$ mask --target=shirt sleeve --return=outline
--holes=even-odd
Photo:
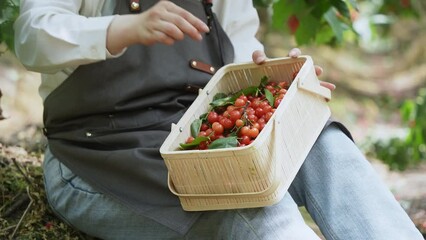
[[[259,17],[257,11],[251,1],[243,0],[234,0],[230,1],[226,0],[217,0],[219,1],[214,1],[213,8],[219,22],[222,26],[230,39],[234,47],[234,54],[235,52],[234,62],[245,62],[252,61],[252,53],[256,50],[264,50],[264,47],[256,37],[259,26]]]
[[[15,30],[15,51],[17,56],[23,64],[28,70],[46,73],[54,73],[62,69],[90,63],[106,59],[108,57],[114,57],[107,52],[106,45],[106,37],[108,27],[114,16],[86,17],[78,14],[83,0],[64,1],[50,0],[22,0],[20,6],[20,15],[16,21],[14,26]]]

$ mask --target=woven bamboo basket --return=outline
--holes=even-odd
[[[215,74],[177,124],[173,124],[171,132],[161,147],[160,152],[169,171],[169,188],[171,192],[179,197],[183,209],[189,211],[198,211],[260,207],[274,204],[281,200],[290,185],[331,114],[327,102],[331,96],[330,90],[321,86],[316,76],[312,58],[308,56],[301,56],[297,58],[279,58],[267,60],[263,65],[257,65],[253,63],[234,64],[226,65]],[[284,98],[272,117],[252,144],[242,147],[207,150],[179,150],[179,144],[184,142],[190,134],[190,126],[193,121],[209,110],[209,105],[216,93],[228,93],[235,92],[250,86],[259,85],[263,76],[267,76],[269,81],[281,82],[286,81],[290,86]],[[294,72],[299,72],[294,79]]]

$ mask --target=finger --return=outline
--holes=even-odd
[[[323,72],[323,68],[317,65],[313,66],[315,67],[315,72],[317,76],[320,76]]]
[[[190,33],[194,31],[199,32],[209,32],[209,27],[201,20],[186,10],[176,5],[169,2],[168,3],[165,7],[168,12],[173,13],[174,20],[173,22],[178,26],[182,26],[186,28],[182,30],[189,30],[186,32]]]
[[[266,54],[263,52],[265,51],[257,50],[253,52],[252,56],[253,62],[259,65],[263,63],[267,60]]]
[[[185,31],[189,31],[188,29],[184,30],[181,29],[186,27],[184,27],[180,26],[180,27],[173,23],[168,21],[160,20],[156,25],[154,29],[154,31],[162,32],[163,33],[169,37],[175,40],[183,40],[185,35]],[[202,36],[198,32],[194,30],[194,35],[190,36],[193,38],[198,39],[196,40],[201,40]]]
[[[165,33],[174,38],[178,40],[184,39],[183,38],[185,34],[195,40],[201,40],[202,36],[200,32],[196,27],[181,16],[176,14],[169,14],[169,15],[162,18],[164,22],[172,24],[173,26],[168,25],[164,29]]]
[[[320,85],[326,88],[327,88],[332,91],[336,89],[336,86],[333,84],[329,82],[320,81]]]
[[[181,40],[184,38],[185,34],[192,38],[196,40],[201,40],[202,36],[195,27],[194,27],[181,17],[173,13],[165,12],[161,17],[161,18],[152,24],[152,31],[157,31],[162,32],[175,40]]]
[[[290,50],[288,56],[294,58],[296,58],[301,55],[301,50],[298,48],[294,48]]]
[[[152,44],[157,43],[155,42],[162,43],[168,45],[170,45],[174,44],[175,40],[174,38],[173,38],[161,31],[155,31],[154,30],[153,35],[154,40],[153,38]]]

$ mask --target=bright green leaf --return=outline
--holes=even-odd
[[[180,145],[181,149],[188,150],[188,149],[192,149],[198,146],[202,142],[207,141],[210,139],[207,137],[203,136],[199,136],[195,138],[193,142],[189,143],[184,143],[186,144],[181,143]]]
[[[216,100],[223,98],[226,98],[228,95],[224,93],[219,93],[215,94],[215,96],[213,97],[213,101]]]
[[[342,24],[337,17],[335,13],[335,9],[333,8],[331,8],[324,16],[326,20],[331,27],[335,35],[335,36],[339,43],[340,42],[342,41],[343,37],[344,27],[343,29]]]
[[[314,39],[317,32],[320,27],[320,23],[318,19],[315,18],[311,15],[307,15],[301,18],[300,19],[300,25],[295,34],[296,40],[298,44],[302,45],[307,44],[313,40]]]
[[[400,109],[401,118],[406,122],[408,122],[413,117],[415,110],[415,103],[411,100],[406,100],[403,104]]]
[[[197,137],[200,131],[201,125],[202,125],[202,121],[201,119],[198,119],[194,120],[191,124],[191,136],[195,138],[196,137]]]
[[[215,100],[210,103],[210,104],[213,108],[218,107],[225,106],[233,103],[232,98],[232,96],[228,96],[223,98],[217,99]]]
[[[334,33],[330,26],[328,25],[322,25],[315,38],[315,43],[318,45],[326,44],[331,42],[334,37]]]
[[[251,87],[246,88],[241,91],[242,94],[247,95],[256,95],[256,94],[259,90],[259,88],[255,86],[251,86]],[[239,95],[241,95],[240,93]]]
[[[263,90],[265,91],[265,96],[271,106],[274,106],[274,97],[272,93],[267,89]]]
[[[220,138],[212,142],[208,147],[208,149],[213,149],[228,148],[237,147],[238,145],[238,141],[236,136],[231,136],[233,137]]]

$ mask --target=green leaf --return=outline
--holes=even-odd
[[[267,85],[269,78],[267,76],[263,76],[261,79],[261,81],[259,87],[259,88],[263,88]]]
[[[259,88],[255,86],[250,86],[252,87],[248,87],[240,91],[239,95],[241,95],[241,93],[245,95],[256,95],[259,90]]]
[[[325,12],[329,11],[327,10],[332,6],[330,2],[331,1],[318,1],[313,7],[312,11],[312,15],[318,19],[321,19]]]
[[[306,16],[299,18],[300,24],[295,34],[296,40],[298,44],[302,45],[307,44],[314,39],[317,32],[320,27],[320,21],[311,15],[306,15]]]
[[[265,91],[265,96],[271,106],[274,106],[274,99],[275,101],[273,94],[267,89],[263,90]]]
[[[238,141],[236,136],[231,136],[233,137],[220,138],[212,142],[208,147],[208,149],[213,149],[228,148],[237,147],[238,145]]]
[[[356,1],[357,0],[346,0],[347,3],[353,8],[357,11],[358,11],[358,5]]]
[[[344,29],[342,25],[342,23],[337,17],[335,13],[335,9],[334,8],[330,8],[330,9],[324,16],[325,20],[328,22],[332,29],[336,37],[339,43],[340,42],[343,40],[343,35]]]
[[[246,95],[256,95],[259,90],[259,87],[254,86],[250,86],[235,93],[236,94],[228,95],[221,93],[216,94],[213,100],[210,104],[213,108],[230,105],[230,104],[234,104],[235,100],[241,95],[243,94]]]
[[[14,32],[13,25],[15,21],[19,14],[19,1],[15,0],[3,0],[1,1],[0,2],[0,43],[5,43],[9,50],[12,51],[14,50]],[[0,56],[1,54],[3,52],[0,52]]]
[[[224,98],[220,98],[215,100],[210,103],[210,104],[213,108],[218,107],[225,106],[231,104],[233,104],[233,100],[232,102],[233,97],[232,96],[228,96]]]
[[[348,19],[350,19],[350,14],[348,6],[346,2],[342,0],[331,0],[332,7],[333,5],[338,11],[343,16]]]
[[[286,0],[280,0],[273,4],[272,27],[276,29],[283,29],[284,25],[286,22],[289,16],[294,12],[293,10],[293,6],[292,4],[288,4]]]
[[[204,113],[200,115],[199,118],[199,119],[203,121],[207,120],[208,113]]]
[[[317,34],[315,38],[315,43],[318,45],[330,43],[334,37],[334,33],[330,26],[327,24],[323,24]]]
[[[203,136],[199,136],[195,138],[193,142],[189,143],[181,143],[180,145],[181,149],[188,150],[188,149],[192,149],[198,146],[202,142],[207,141],[210,139],[207,137]]]
[[[201,125],[202,125],[202,121],[201,119],[198,119],[194,120],[191,124],[191,136],[195,138],[196,137],[197,137],[200,131]]]
[[[224,98],[226,98],[228,95],[224,93],[219,93],[215,94],[215,96],[213,97],[213,101]]]
[[[414,101],[410,100],[406,100],[403,104],[400,109],[400,113],[401,117],[404,122],[407,122],[412,119],[415,111],[415,105]]]

